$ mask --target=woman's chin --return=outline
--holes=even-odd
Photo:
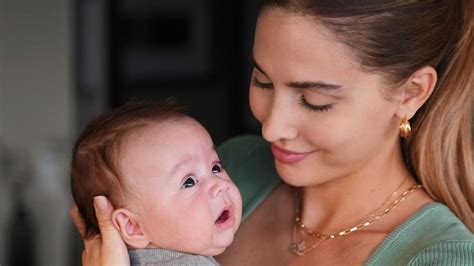
[[[319,174],[315,174],[314,175],[315,171],[311,171],[313,174],[309,174],[308,171],[301,171],[300,168],[291,165],[287,165],[276,162],[275,164],[277,172],[283,181],[287,184],[296,187],[314,186],[328,181],[321,178],[318,178]]]
[[[301,174],[296,167],[289,165],[276,161],[275,160],[275,165],[277,172],[283,181],[289,185],[297,187],[304,186],[306,182],[303,180],[305,179]]]

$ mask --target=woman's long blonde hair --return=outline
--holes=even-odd
[[[414,170],[430,196],[436,200],[445,203],[474,233],[474,175],[473,152],[473,118],[474,78],[473,13],[474,7],[466,8],[464,14],[464,22],[458,42],[452,45],[453,49],[447,61],[444,73],[440,73],[440,77],[438,85],[430,99],[416,115],[412,120],[415,134],[405,143],[404,147],[411,159]]]
[[[295,13],[313,17],[332,31],[337,38],[353,50],[365,69],[383,74],[388,81],[394,84],[399,84],[406,80],[417,70],[424,66],[431,65],[437,70],[438,82],[432,95],[411,120],[414,134],[408,139],[401,142],[408,167],[434,200],[444,203],[457,215],[470,230],[474,232],[474,177],[473,154],[473,119],[474,73],[473,18],[474,2],[469,0],[429,1],[425,0],[363,1],[299,0],[263,0],[262,9],[269,7],[278,7]]]

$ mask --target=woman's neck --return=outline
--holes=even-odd
[[[392,201],[405,190],[415,184],[414,180],[410,175],[404,163],[400,152],[394,152],[389,156],[385,156],[382,160],[380,157],[367,164],[355,173],[337,179],[330,182],[310,187],[305,187],[302,192],[301,213],[302,222],[309,228],[319,233],[328,234],[336,233],[354,226],[375,211],[379,211],[385,203],[389,204]],[[397,191],[395,195],[392,194]]]

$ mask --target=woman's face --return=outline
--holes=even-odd
[[[334,180],[344,176],[371,170],[375,165],[383,165],[380,161],[389,156],[398,143],[398,119],[395,115],[397,102],[383,97],[383,80],[380,75],[368,73],[361,70],[349,48],[331,38],[329,33],[313,19],[287,13],[279,9],[269,8],[260,13],[257,25],[253,50],[253,56],[255,63],[250,88],[250,104],[252,112],[262,125],[262,136],[271,143],[277,169],[282,178],[288,183],[297,186],[315,185]]]

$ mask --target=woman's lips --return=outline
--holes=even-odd
[[[272,143],[271,148],[272,152],[275,158],[279,161],[283,163],[290,164],[298,162],[303,160],[313,152],[308,152],[302,153],[294,152],[282,149],[273,144]]]

